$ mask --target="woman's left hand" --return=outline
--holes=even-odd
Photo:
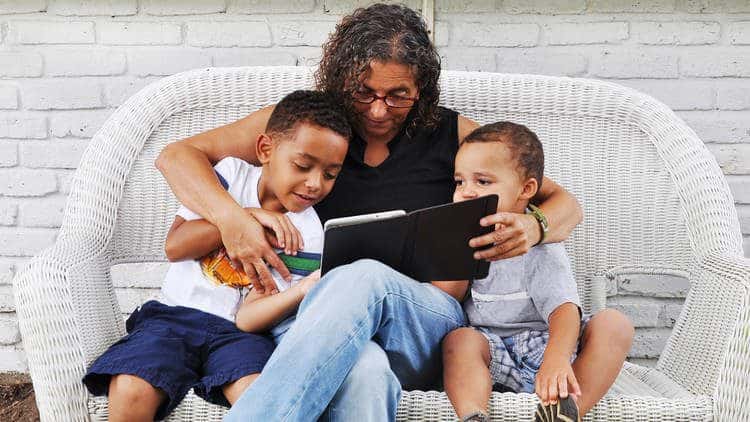
[[[482,218],[479,223],[484,227],[494,225],[495,230],[488,234],[471,239],[468,244],[474,248],[483,249],[474,253],[474,258],[478,260],[482,259],[492,261],[508,258],[524,254],[532,247],[538,243],[541,237],[541,231],[539,224],[532,215],[504,212],[499,212]],[[492,247],[484,249],[487,245]]]

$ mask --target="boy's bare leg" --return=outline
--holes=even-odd
[[[112,377],[110,381],[108,398],[109,418],[109,422],[129,421],[127,422],[149,421],[153,421],[157,410],[162,401],[166,399],[166,394],[161,390],[153,386],[142,378],[132,375],[124,374],[120,374]]]
[[[261,373],[255,373],[243,377],[231,383],[226,384],[222,388],[223,393],[228,402],[232,405],[239,399],[242,394],[252,383]]]
[[[460,328],[451,332],[443,339],[442,347],[444,370],[444,384],[445,390],[459,418],[478,411],[487,412],[488,404],[492,387],[491,376],[489,370],[490,357],[489,344],[486,338],[479,332],[471,328]]]
[[[606,309],[594,315],[589,322],[584,330],[581,342],[580,352],[572,365],[575,375],[581,389],[581,396],[577,401],[580,416],[586,414],[606,393],[614,382],[621,369],[632,343],[634,332],[632,324],[622,313],[611,309]]]

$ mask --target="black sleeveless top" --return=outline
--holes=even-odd
[[[388,143],[389,155],[378,167],[372,167],[364,163],[365,141],[356,134],[351,141],[343,167],[331,192],[324,200],[314,207],[323,223],[332,218],[399,209],[408,211],[445,203],[451,202],[454,189],[454,161],[458,146],[457,112],[444,108],[439,108],[440,119],[436,127],[430,130],[419,128],[413,130],[412,136],[407,136],[404,129],[392,140]]]

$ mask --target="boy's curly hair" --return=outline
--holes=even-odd
[[[330,95],[319,91],[305,90],[297,90],[285,96],[275,107],[267,123],[265,131],[272,134],[288,135],[298,123],[306,123],[329,129],[347,139],[351,139],[352,131],[344,110]]]
[[[354,115],[352,95],[360,86],[360,78],[370,70],[369,64],[373,61],[393,61],[412,67],[416,85],[419,90],[419,99],[411,109],[408,130],[421,126],[430,128],[437,124],[439,117],[438,109],[439,93],[440,57],[430,39],[426,25],[420,14],[405,6],[394,4],[375,4],[365,8],[360,8],[342,19],[323,47],[323,54],[315,78],[318,89],[332,94],[339,102],[345,106],[350,117]]]
[[[541,188],[544,171],[544,154],[542,144],[535,133],[523,125],[505,121],[501,121],[481,126],[473,131],[461,141],[461,146],[467,143],[492,142],[502,143],[508,146],[512,157],[521,173],[525,179],[535,178],[539,189]]]

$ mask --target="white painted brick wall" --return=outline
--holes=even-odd
[[[503,0],[501,10],[507,13],[512,14],[532,13],[539,14],[565,14],[580,13],[586,10],[586,0],[558,0],[554,2],[547,0]]]
[[[0,109],[18,109],[18,90],[16,84],[6,84],[2,83],[4,84],[0,84]]]
[[[537,45],[540,31],[539,25],[533,24],[517,24],[483,23],[469,22],[467,23],[459,23],[453,25],[453,39],[456,45],[470,47],[529,47]]]
[[[728,34],[729,39],[731,44],[738,45],[750,45],[750,22],[737,22],[729,25]]]
[[[678,65],[679,57],[675,54],[670,52],[633,49],[627,49],[604,49],[593,56],[590,72],[595,76],[602,78],[659,78],[664,79],[679,77]]]
[[[28,168],[68,168],[75,169],[88,143],[88,139],[50,139],[52,140],[23,142],[19,146],[19,156],[21,165]]]
[[[15,225],[18,208],[16,204],[8,202],[0,204],[0,225],[5,226],[10,226]],[[0,266],[0,274],[3,274],[3,268],[4,267]],[[2,148],[0,146],[0,152],[2,152]]]
[[[18,145],[17,141],[0,141],[0,167],[12,167],[18,164]]]
[[[45,67],[47,75],[52,76],[98,76],[119,75],[124,73],[126,68],[126,57],[125,52],[106,49],[104,50],[94,50],[90,48],[88,49],[65,49],[50,51],[44,55]]]
[[[0,54],[0,77],[30,77],[41,76],[42,72],[42,55],[32,52],[12,52],[2,51]]]
[[[637,34],[636,41],[642,44],[668,44],[687,45],[712,44],[718,41],[720,37],[720,24],[716,22],[640,22],[634,24],[633,33]]]
[[[0,254],[7,256],[32,256],[36,254],[53,243],[56,236],[56,230],[45,228],[0,227]],[[11,301],[4,306],[13,306]]]
[[[9,23],[9,38],[19,44],[93,44],[95,40],[94,27],[94,22],[64,22],[54,21],[42,22],[35,20],[27,21],[15,21]]]
[[[235,14],[265,14],[288,13],[297,14],[313,12],[316,6],[315,0],[289,0],[285,1],[271,0],[237,0],[229,3],[227,12]]]
[[[629,31],[627,22],[595,22],[593,23],[558,23],[545,25],[545,29],[549,45],[561,45],[606,44],[618,44],[628,38]]]
[[[100,43],[106,45],[176,45],[182,43],[182,25],[178,23],[166,22],[102,22],[97,25],[97,32]]]
[[[683,76],[692,77],[750,77],[750,49],[738,47],[732,48],[725,47],[705,48],[688,50],[681,56],[681,72]]]
[[[98,83],[87,80],[80,79],[66,81],[54,80],[34,81],[24,82],[21,89],[23,101],[27,109],[32,110],[54,110],[77,109],[95,108],[103,106],[102,91]]]
[[[57,188],[56,178],[54,172],[47,170],[40,170],[20,168],[10,168],[8,169],[0,169],[0,195],[7,196],[17,196],[21,197],[32,196],[39,197],[54,192]]]
[[[239,21],[231,22],[223,21],[221,22],[192,22],[187,24],[187,43],[192,46],[203,47],[267,47],[272,45],[270,30],[266,22],[260,21]]]
[[[314,65],[320,59],[320,45],[344,13],[372,2],[368,0],[0,0],[0,371],[26,370],[10,287],[11,279],[31,256],[54,241],[77,164],[88,141],[114,109],[150,82],[183,70],[211,66],[276,65]],[[746,254],[750,256],[750,2],[746,0],[461,0],[435,0],[435,37],[445,68],[602,78],[649,93],[670,106],[701,136],[727,176],[741,222]],[[631,359],[640,364],[653,365],[664,345],[690,285],[682,278],[621,275],[608,281],[610,286],[609,305],[627,313],[638,328]],[[125,312],[155,293],[164,275],[164,265],[117,266],[112,273],[118,299]],[[419,9],[421,1],[407,0],[408,5]]]
[[[143,12],[150,15],[170,16],[177,15],[187,15],[222,13],[226,10],[226,0],[141,0],[141,7]]]
[[[130,53],[128,59],[130,72],[135,75],[140,76],[164,76],[191,69],[210,66],[211,59],[207,52],[199,50],[173,49],[149,49],[147,50],[135,50]]]
[[[47,122],[46,117],[34,117],[23,114],[14,113],[6,114],[0,113],[0,138],[40,139],[47,138]]]
[[[65,16],[90,16],[95,15],[114,16],[135,15],[138,9],[137,0],[121,0],[113,1],[91,0],[51,0],[48,5],[47,12],[53,14]]]

